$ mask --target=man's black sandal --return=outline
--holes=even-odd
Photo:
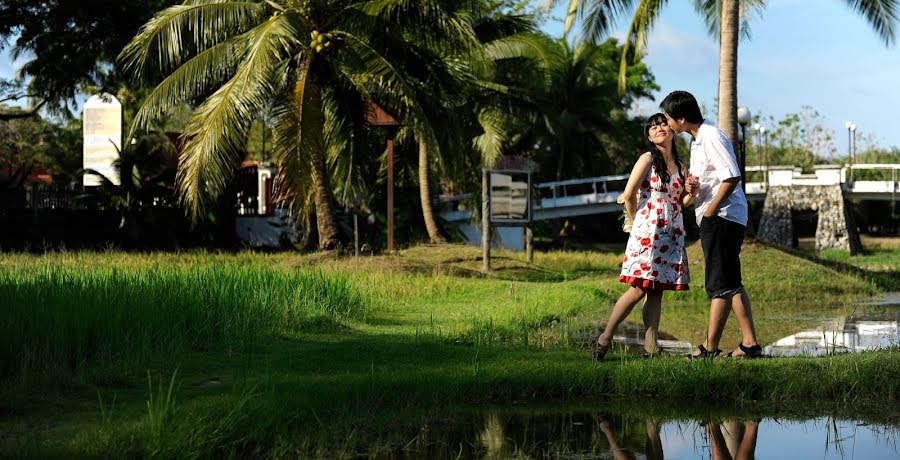
[[[697,359],[714,358],[718,356],[722,353],[722,350],[717,348],[717,349],[711,351],[706,349],[703,344],[698,345],[699,354],[695,355],[693,354],[689,354],[688,357],[690,360]]]
[[[757,344],[749,347],[744,346],[743,343],[739,343],[739,348],[744,354],[742,355],[734,356],[732,351],[725,356],[733,358],[740,358],[753,359],[760,358],[763,356],[761,347]]]

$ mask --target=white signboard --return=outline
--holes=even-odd
[[[515,180],[511,175],[491,173],[491,194],[490,198],[491,208],[491,221],[517,220],[528,219],[528,213],[527,202],[528,200],[528,185],[527,181]]]
[[[102,93],[89,98],[83,106],[83,168],[92,169],[104,175],[116,185],[120,184],[119,169],[113,166],[113,162],[119,158],[118,152],[122,144],[122,106],[115,96],[106,93]],[[83,181],[84,186],[96,186],[102,182],[98,176],[91,174],[84,174]]]

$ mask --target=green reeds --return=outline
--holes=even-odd
[[[0,311],[0,373],[3,377],[24,376],[37,372],[54,374],[95,366],[130,364],[140,367],[153,354],[243,348],[260,335],[287,334],[304,330],[330,330],[346,326],[353,318],[365,316],[363,301],[342,274],[315,272],[288,272],[249,266],[225,265],[194,268],[164,268],[149,270],[129,270],[106,268],[83,271],[57,267],[33,270],[8,270],[0,273],[0,293],[4,306]]]

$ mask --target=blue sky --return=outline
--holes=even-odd
[[[900,146],[900,126],[891,124],[900,115],[900,46],[886,47],[866,22],[841,0],[772,0],[761,18],[756,18],[751,22],[752,40],[741,42],[739,49],[739,104],[749,107],[754,114],[773,115],[777,121],[786,114],[799,112],[803,106],[810,106],[823,115],[825,127],[832,131],[838,154],[845,154],[847,137],[844,121],[851,120],[858,124],[857,139],[871,138],[880,147]],[[718,54],[717,42],[707,34],[702,21],[686,0],[669,2],[651,34],[645,60],[661,88],[654,101],[641,101],[637,110],[643,114],[655,111],[658,101],[671,90],[680,89],[691,91],[710,111],[706,116],[715,121],[718,115],[712,112],[717,92]],[[7,48],[0,55],[0,76],[11,77],[18,66],[10,60]],[[552,35],[562,36],[562,23],[550,21],[543,29]],[[625,26],[623,22],[615,36],[623,37]],[[553,13],[560,18],[564,11],[560,6]]]
[[[843,124],[850,119],[857,124],[858,150],[864,146],[860,141],[864,136],[869,137],[880,147],[900,146],[900,125],[892,125],[895,118],[900,119],[900,46],[887,47],[865,20],[841,0],[772,0],[762,16],[751,20],[752,39],[740,42],[738,65],[738,104],[748,107],[754,115],[761,113],[779,120],[786,114],[800,112],[803,106],[810,106],[824,116],[824,126],[832,131],[838,154],[846,154],[847,131]],[[718,114],[712,112],[717,94],[718,64],[718,42],[708,35],[701,17],[693,10],[690,1],[670,1],[660,16],[650,37],[645,59],[661,88],[654,101],[641,101],[638,111],[652,113],[666,93],[678,89],[691,91],[710,111],[703,114],[715,122]],[[556,36],[562,36],[562,22],[550,22],[543,27],[546,32]],[[614,36],[623,37],[628,17],[620,26]],[[560,7],[553,11],[555,16],[562,17],[564,10]]]

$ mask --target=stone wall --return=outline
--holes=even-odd
[[[792,247],[793,224],[791,214],[791,210],[811,210],[818,213],[818,221],[816,233],[816,250],[820,252],[826,249],[841,249],[853,254],[860,253],[862,249],[859,237],[849,208],[845,203],[840,184],[833,185],[810,185],[770,186],[767,191],[765,203],[757,237],[761,240],[777,245],[787,247]]]

